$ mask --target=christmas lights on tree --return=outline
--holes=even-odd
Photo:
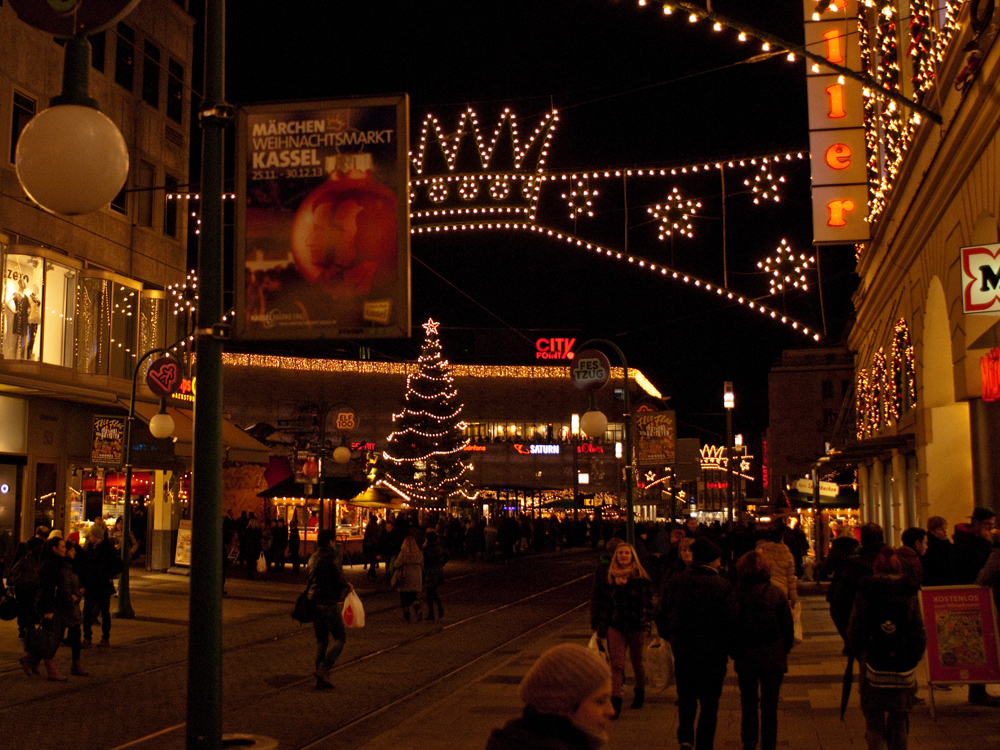
[[[462,435],[466,426],[461,417],[463,406],[459,401],[449,362],[442,358],[437,323],[431,319],[423,325],[426,335],[417,364],[417,371],[408,375],[403,410],[392,417],[395,429],[388,437],[388,448],[383,452],[377,485],[384,486],[401,495],[416,507],[435,508],[442,507],[452,500],[474,496],[467,474],[472,469],[463,450],[470,441]]]

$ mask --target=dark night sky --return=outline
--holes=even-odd
[[[491,3],[448,0],[361,2],[231,0],[227,20],[227,99],[234,104],[406,92],[410,98],[412,131],[428,111],[453,124],[466,104],[476,108],[483,122],[494,121],[505,106],[533,123],[554,105],[561,114],[547,166],[550,170],[661,167],[807,149],[804,62],[789,63],[783,56],[747,63],[762,52],[758,42],[739,43],[733,30],[714,33],[706,22],[691,25],[684,14],[665,17],[659,4],[640,9],[637,0],[505,0]],[[714,443],[724,430],[721,401],[724,380],[734,380],[738,400],[734,430],[754,437],[766,428],[766,374],[781,349],[809,345],[806,339],[742,307],[725,304],[717,297],[532,234],[463,233],[412,238],[413,322],[418,325],[430,316],[442,322],[444,353],[454,362],[483,359],[472,347],[472,329],[504,329],[499,357],[511,363],[531,362],[535,339],[543,335],[612,338],[671,401],[678,414],[680,435]],[[730,288],[751,297],[767,296],[768,283],[755,266],[786,237],[796,250],[812,253],[808,162],[798,161],[783,167],[782,203],[754,206],[739,180],[727,178],[727,235]],[[674,243],[674,267],[722,283],[721,188],[716,174],[697,181],[676,182],[688,194],[704,198],[705,212],[695,223],[696,237]],[[802,38],[802,0],[714,0],[714,10],[799,44]],[[822,250],[823,280],[829,343],[838,343],[847,320],[853,283],[853,249],[840,247]],[[645,204],[663,198],[675,182],[663,181],[648,193],[630,199],[629,251],[666,263],[670,250],[646,224]],[[813,291],[767,301],[817,329],[822,328],[818,295]],[[618,249],[625,239],[621,211],[599,208],[586,230]],[[417,328],[412,342],[372,342],[372,349],[397,358],[415,358],[423,332]],[[548,206],[541,217],[566,224],[560,206]]]

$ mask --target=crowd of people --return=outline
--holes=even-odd
[[[27,675],[40,675],[40,665],[44,664],[47,680],[62,681],[68,679],[59,669],[54,659],[61,644],[67,645],[71,652],[71,675],[88,676],[81,663],[81,651],[92,647],[94,625],[100,622],[102,635],[97,647],[110,646],[111,624],[110,601],[115,592],[114,581],[123,568],[122,554],[103,519],[97,518],[90,527],[82,546],[76,531],[64,538],[61,530],[39,525],[30,539],[19,544],[7,569],[6,585],[13,590],[16,603],[18,635],[24,643],[20,664]]]

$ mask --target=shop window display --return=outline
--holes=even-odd
[[[3,261],[2,314],[0,318],[0,337],[3,359],[38,361],[61,366],[72,366],[75,324],[77,269],[42,255],[36,247],[32,253],[23,252],[23,248],[15,246],[14,251],[6,254]]]

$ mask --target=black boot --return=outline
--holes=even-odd
[[[619,696],[612,696],[611,701],[614,711],[613,719],[618,719],[620,715],[622,707],[623,699]]]
[[[630,708],[637,709],[641,709],[644,704],[644,688],[634,688],[634,694],[633,701]]]

